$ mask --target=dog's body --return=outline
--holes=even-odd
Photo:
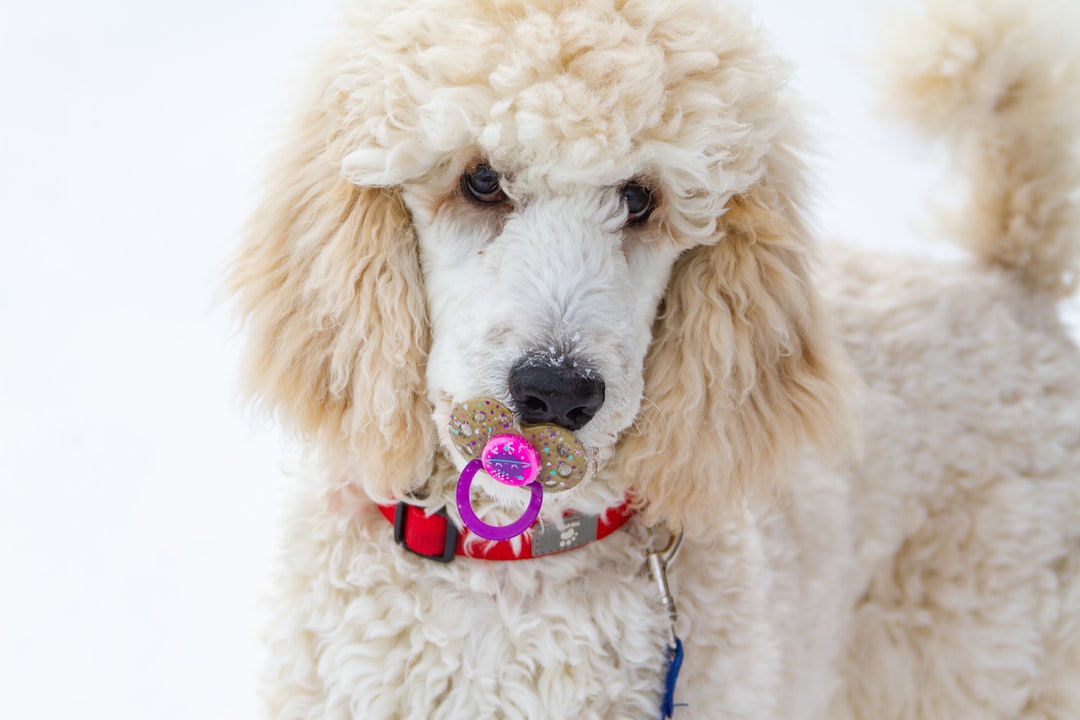
[[[1080,713],[1080,354],[1057,320],[1055,305],[1076,257],[1075,216],[1067,201],[1077,168],[1067,152],[1075,118],[1068,71],[1007,40],[1027,28],[1014,8],[997,2],[987,16],[939,10],[920,63],[906,64],[898,85],[913,107],[933,103],[930,121],[977,171],[974,210],[976,260],[947,267],[827,248],[818,274],[809,272],[795,129],[773,62],[738,13],[721,16],[706,3],[597,2],[573,4],[457,3],[371,3],[327,63],[320,97],[305,117],[234,276],[255,332],[254,387],[308,437],[319,455],[294,504],[271,644],[267,698],[276,718],[657,718],[667,667],[668,616],[643,564],[657,523],[683,527],[687,542],[669,573],[686,655],[675,696],[678,718],[1071,718]],[[535,365],[605,380],[606,397],[575,430],[600,467],[580,488],[545,499],[543,522],[557,524],[566,510],[598,514],[632,491],[643,510],[618,533],[560,555],[514,562],[460,558],[445,565],[404,552],[375,503],[399,500],[450,512],[461,459],[451,448],[446,425],[453,402],[491,395],[525,413],[508,382],[524,357]],[[481,477],[484,518],[503,522],[520,513],[521,497]]]

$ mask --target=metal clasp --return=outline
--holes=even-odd
[[[650,551],[647,555],[647,562],[649,571],[655,582],[660,593],[662,605],[666,608],[669,619],[669,648],[674,649],[677,645],[676,625],[678,620],[678,611],[668,583],[667,570],[671,564],[676,558],[683,544],[684,536],[682,532],[672,535],[668,543],[663,549]]]

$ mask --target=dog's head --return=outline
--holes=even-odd
[[[801,180],[795,123],[782,91],[784,71],[741,12],[708,2],[418,0],[364,3],[326,57],[316,90],[277,169],[233,273],[233,282],[252,327],[250,374],[253,390],[312,441],[349,457],[369,495],[380,498],[418,488],[428,479],[453,403],[493,396],[512,408],[523,422],[549,422],[569,428],[608,465],[610,481],[632,485],[655,518],[677,523],[706,517],[713,503],[767,479],[807,442],[825,443],[843,432],[845,378],[809,276],[809,242],[800,207]]]

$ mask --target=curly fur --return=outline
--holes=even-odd
[[[298,133],[275,171],[276,184],[267,190],[273,201],[264,204],[250,222],[250,241],[234,264],[231,280],[250,325],[252,347],[247,374],[250,391],[279,412],[279,417],[330,454],[362,463],[355,476],[373,497],[386,499],[426,480],[431,471],[434,436],[422,372],[428,344],[426,314],[414,236],[406,209],[396,191],[355,186],[342,178],[336,160],[349,146],[345,138],[334,136],[344,119],[340,109],[319,107],[303,117]]]
[[[883,63],[892,109],[929,133],[948,139],[970,184],[970,198],[950,227],[978,256],[1022,274],[1026,281],[1052,294],[1067,295],[1076,289],[1079,257],[1076,235],[1080,212],[1073,196],[1080,183],[1080,163],[1076,161],[1075,138],[1080,119],[1080,66],[1075,60],[1074,28],[1080,20],[1075,4],[1053,0],[1031,7],[1002,0],[963,0],[952,3],[924,3],[920,14],[900,21],[889,40]]]
[[[684,529],[689,539],[672,577],[686,649],[679,718],[957,718],[1078,716],[1080,653],[1080,354],[1059,325],[1053,302],[1072,287],[1079,249],[1075,203],[1078,64],[1021,3],[929,5],[895,55],[891,96],[932,133],[949,138],[973,184],[972,201],[960,225],[976,255],[973,265],[943,267],[816,247],[807,224],[798,108],[785,93],[786,72],[743,11],[701,0],[418,0],[357,2],[340,37],[330,44],[230,277],[250,329],[249,390],[309,444],[312,469],[296,492],[279,582],[265,695],[275,718],[650,718],[658,713],[664,661],[665,613],[641,566],[655,524]],[[567,554],[515,564],[463,560],[444,566],[402,552],[373,503],[402,498],[456,515],[452,488],[462,463],[445,436],[449,407],[469,397],[492,396],[509,403],[508,367],[530,352],[604,376],[607,401],[577,436],[600,460],[591,482],[545,501],[544,523],[560,523],[563,511],[599,512],[631,491],[643,512],[623,532]],[[481,162],[500,173],[505,202],[484,207],[465,196],[460,177]],[[517,515],[521,497],[481,476],[479,512],[497,520]],[[619,188],[642,182],[660,201],[646,223],[628,224]]]

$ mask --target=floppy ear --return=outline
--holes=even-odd
[[[677,262],[660,311],[645,369],[645,401],[638,421],[619,452],[623,475],[631,479],[645,506],[646,520],[703,532],[719,504],[729,504],[749,491],[771,487],[778,474],[791,469],[797,453],[809,442],[827,449],[850,437],[849,393],[855,381],[822,309],[811,278],[809,236],[796,195],[801,177],[801,163],[780,144],[766,156],[763,178],[749,190],[730,199],[720,223],[718,241],[688,250]]]
[[[416,244],[408,212],[395,189],[357,187],[341,177],[341,162],[350,150],[345,129],[347,118],[340,96],[330,92],[305,115],[272,174],[267,194],[251,221],[240,253],[231,270],[230,284],[251,331],[245,373],[248,390],[268,409],[275,410],[285,425],[354,469],[369,495],[381,500],[421,484],[429,477],[436,438],[425,391],[424,365],[430,342]]]

